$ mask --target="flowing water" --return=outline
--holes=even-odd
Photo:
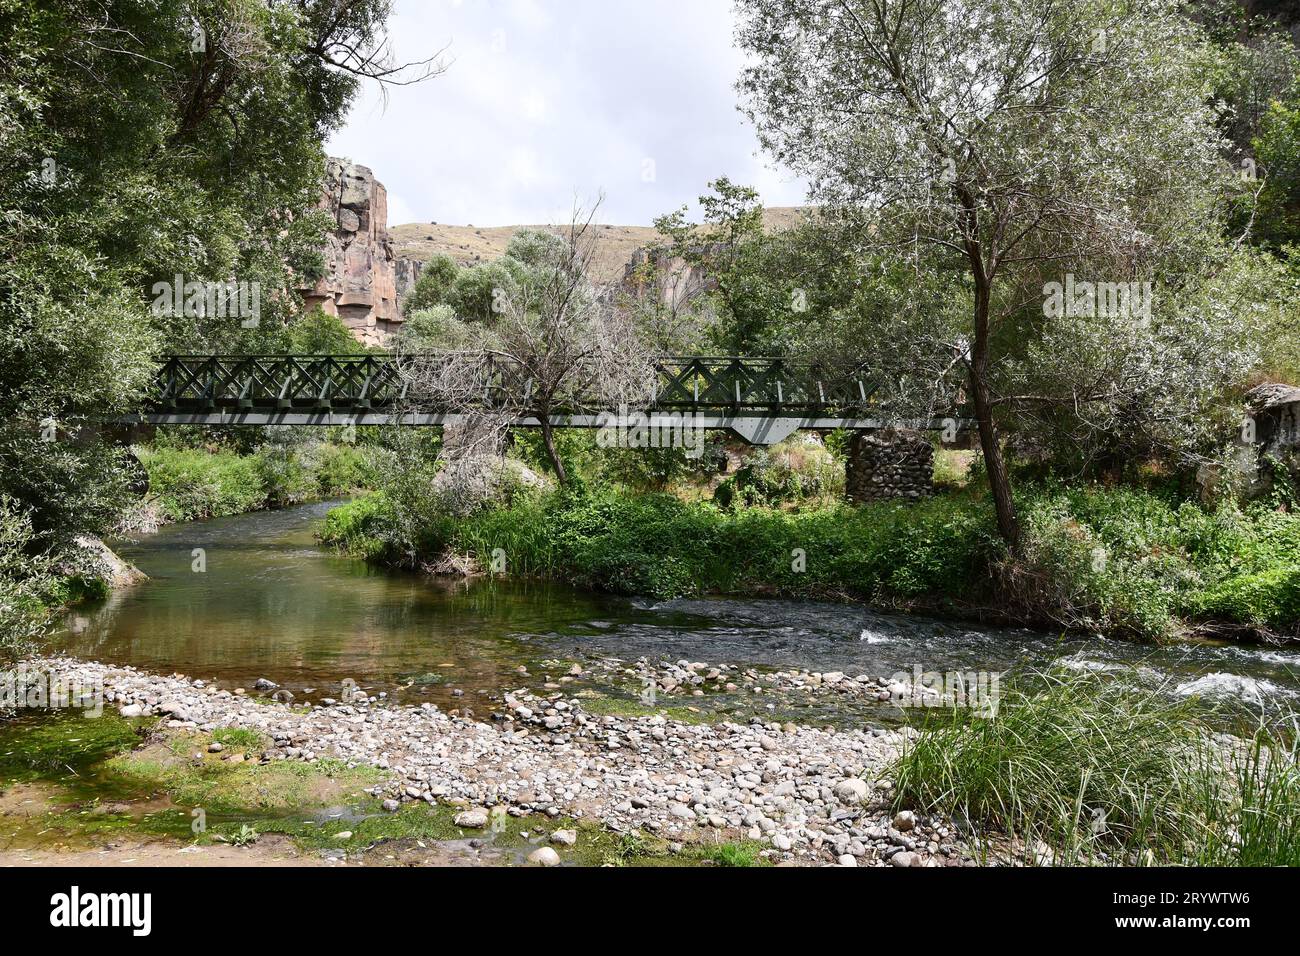
[[[276,682],[300,700],[338,697],[346,682],[408,702],[431,700],[443,706],[461,706],[477,694],[498,693],[524,684],[521,667],[531,676],[556,667],[545,660],[668,659],[888,676],[900,672],[1003,671],[1017,664],[1044,666],[1058,660],[1081,669],[1124,669],[1167,684],[1171,693],[1198,693],[1283,712],[1300,705],[1300,650],[1195,643],[1158,648],[1086,636],[1065,637],[1022,629],[989,627],[873,612],[860,606],[764,599],[716,598],[654,602],[596,594],[562,585],[504,579],[444,580],[378,570],[319,546],[313,534],[330,505],[324,503],[172,527],[118,549],[152,579],[72,615],[57,647],[77,656],[214,680],[223,686],[251,688],[259,677]],[[736,700],[710,700],[713,710],[736,709]]]

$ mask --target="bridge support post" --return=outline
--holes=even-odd
[[[884,500],[917,501],[930,495],[933,490],[933,447],[923,435],[911,431],[891,430],[876,435],[863,431],[856,431],[850,441],[847,452],[845,493],[848,500],[855,503]]]

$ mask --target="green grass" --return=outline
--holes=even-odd
[[[42,712],[0,721],[0,784],[40,779],[55,780],[64,779],[104,760],[130,750],[140,742],[137,727],[143,722],[129,721],[109,712],[97,717],[83,716],[75,711]]]
[[[1166,692],[1101,675],[1052,673],[1021,677],[1005,690],[995,718],[956,713],[930,725],[911,743],[892,768],[896,808],[948,815],[978,832],[1001,833],[1050,848],[1056,862],[1183,865],[1290,865],[1296,861],[1300,830],[1300,787],[1295,746],[1286,747],[1262,730],[1245,753],[1227,756],[1214,744],[1192,701],[1171,698]]]
[[[1265,728],[1258,729],[1242,751],[1227,757],[1222,764],[1208,760],[1200,795],[1200,809],[1205,822],[1203,836],[1196,847],[1194,863],[1201,866],[1300,866],[1300,748],[1292,726],[1289,744]]]
[[[237,750],[245,752],[259,750],[265,747],[268,741],[266,737],[258,732],[247,728],[237,728],[223,727],[214,729],[211,733],[212,740],[222,744],[225,749]]]

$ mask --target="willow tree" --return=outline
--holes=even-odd
[[[1042,307],[1048,282],[1062,280],[1066,271],[1107,282],[1152,281],[1198,255],[1215,210],[1223,168],[1207,94],[1204,46],[1195,27],[1177,14],[1177,4],[1158,0],[739,0],[738,42],[753,57],[738,86],[764,147],[782,164],[808,176],[814,202],[867,215],[870,243],[886,254],[935,255],[964,272],[970,295],[967,324],[954,348],[968,370],[968,387],[1002,536],[1013,548],[1019,543],[1018,519],[997,428],[1000,410],[1048,396],[998,394],[999,375],[1021,337],[1037,333],[1020,323],[1051,321]],[[915,335],[927,332],[921,315]]]
[[[622,406],[638,407],[653,395],[656,378],[653,356],[633,316],[610,301],[591,282],[592,262],[598,248],[593,206],[588,212],[575,208],[570,223],[551,232],[531,232],[511,246],[520,269],[518,282],[493,288],[491,316],[485,321],[443,315],[429,326],[428,336],[399,358],[398,368],[413,393],[436,408],[456,413],[460,424],[444,451],[448,470],[468,483],[480,472],[477,464],[500,454],[508,429],[521,422],[537,422],[547,458],[561,485],[570,479],[555,443],[555,419],[565,415],[615,412]],[[467,502],[473,498],[452,487],[452,496]]]

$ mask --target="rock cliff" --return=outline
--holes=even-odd
[[[401,326],[400,299],[418,276],[419,264],[395,257],[388,232],[386,190],[368,167],[332,158],[328,162],[321,206],[335,220],[336,230],[326,238],[326,274],[309,289],[304,290],[305,306],[317,307],[340,317],[362,344],[380,345]]]

